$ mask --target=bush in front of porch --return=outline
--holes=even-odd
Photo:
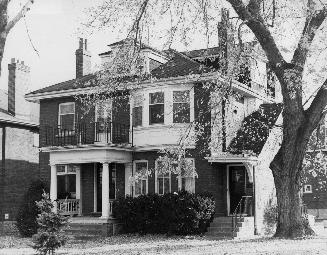
[[[159,233],[183,235],[204,233],[212,220],[215,212],[215,202],[213,198],[210,194],[192,194],[185,191],[182,191],[178,193],[169,193],[161,196],[156,194],[142,195],[134,198],[132,197],[121,198],[115,201],[113,208],[114,215],[124,226],[124,230],[129,233],[138,233],[142,234],[153,233]]]

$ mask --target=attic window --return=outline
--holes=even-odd
[[[309,184],[303,186],[303,193],[312,193],[312,185],[307,185]]]

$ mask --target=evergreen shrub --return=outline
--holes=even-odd
[[[129,233],[137,233],[144,234],[151,233],[172,234],[183,235],[204,233],[212,220],[215,212],[215,202],[212,196],[208,194],[192,194],[185,191],[182,191],[177,193],[170,193],[163,195],[152,194],[139,196],[134,198],[132,197],[120,198],[114,202],[113,211],[114,215],[124,226],[125,231]]]

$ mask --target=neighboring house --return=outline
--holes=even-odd
[[[314,132],[312,136],[309,144],[306,158],[308,159],[304,167],[305,171],[304,181],[302,190],[303,194],[303,200],[307,207],[310,214],[315,216],[317,220],[327,220],[327,116],[321,121],[321,124],[318,129]]]
[[[266,136],[262,144],[257,148],[247,148],[239,153],[230,146],[245,117],[262,112],[267,104],[275,103],[275,89],[267,78],[267,66],[264,58],[256,55],[257,61],[249,64],[243,78],[231,83],[232,88],[242,96],[238,99],[232,99],[228,102],[221,102],[212,109],[209,104],[209,97],[218,97],[205,88],[202,83],[216,80],[223,83],[226,79],[218,71],[203,73],[202,62],[215,67],[217,58],[223,47],[180,53],[172,50],[170,56],[144,44],[141,49],[144,59],[143,69],[155,79],[146,79],[139,83],[128,82],[129,97],[114,96],[104,104],[93,107],[86,114],[82,110],[81,102],[74,97],[86,93],[94,88],[96,76],[91,73],[90,54],[87,50],[86,40],[81,39],[76,54],[76,78],[35,91],[25,95],[27,100],[40,103],[40,160],[41,176],[50,182],[50,195],[52,200],[58,200],[57,206],[64,214],[77,214],[85,217],[75,217],[71,220],[76,223],[103,223],[112,226],[112,202],[119,197],[129,195],[135,196],[151,193],[163,194],[184,189],[190,192],[209,192],[214,196],[216,203],[216,217],[229,220],[225,217],[233,214],[241,201],[244,208],[242,214],[248,216],[250,235],[254,232],[264,233],[263,216],[266,207],[275,195],[273,177],[268,165],[277,152],[281,136],[281,129],[272,125],[266,129]],[[198,174],[198,178],[155,174],[144,178],[133,186],[129,181],[131,176],[142,169],[155,169],[158,164],[158,150],[173,145],[178,145],[181,137],[195,119],[211,124],[205,131],[206,137],[211,141],[209,146],[207,139],[192,140],[186,145],[189,162],[193,164]],[[111,50],[100,55],[104,63],[110,63],[117,49],[123,45],[124,40],[110,45]],[[105,227],[104,234],[111,234],[116,230]],[[278,112],[274,117],[274,121],[282,122]],[[248,151],[257,150],[256,155]],[[90,219],[85,216],[95,216]]]
[[[39,173],[39,151],[38,147],[39,137],[38,113],[39,107],[38,105],[25,100],[24,96],[30,84],[30,68],[20,61],[13,59],[9,65],[8,90],[3,90],[4,88],[0,91],[0,128],[1,160],[0,164],[1,168],[0,175],[0,203],[1,221],[7,221],[11,222],[15,220],[18,209],[22,202],[23,197],[30,185],[32,180],[38,179]]]

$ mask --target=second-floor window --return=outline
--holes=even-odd
[[[137,96],[135,96],[133,106],[132,112],[133,120],[133,125],[134,127],[138,126],[142,126],[142,122],[143,104],[143,96],[139,95]]]
[[[104,122],[110,122],[111,118],[112,108],[111,100],[105,100],[107,101],[102,101],[97,103],[96,106],[96,121],[99,122],[103,123]]]
[[[190,121],[190,95],[189,90],[185,90],[183,91],[173,91],[173,123],[189,123]]]
[[[150,93],[149,96],[149,124],[163,124],[164,122],[164,92],[156,92],[154,93]]]
[[[59,128],[70,130],[74,130],[75,122],[75,104],[74,102],[71,102],[67,103],[63,103],[59,104],[59,112],[58,125],[61,127]]]

